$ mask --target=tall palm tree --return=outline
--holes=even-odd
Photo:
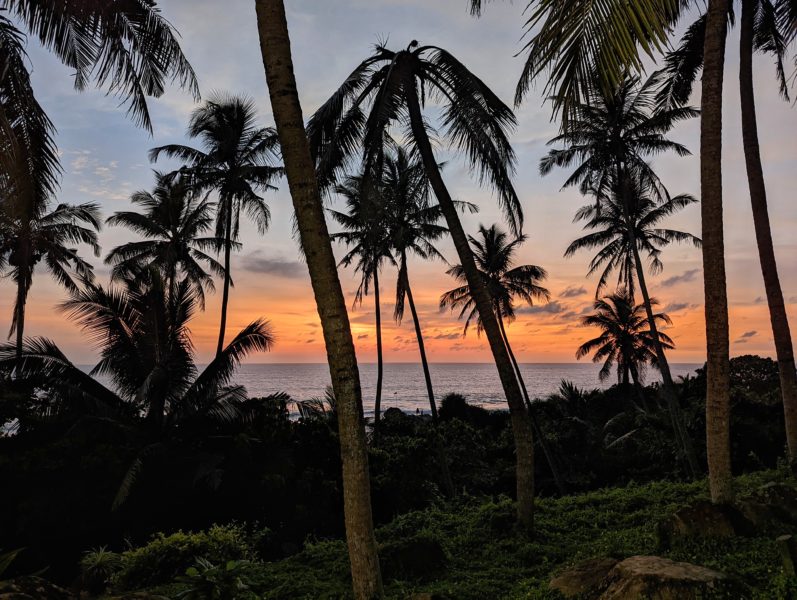
[[[767,197],[759,146],[753,77],[753,51],[772,55],[775,60],[777,78],[781,95],[788,100],[788,83],[784,66],[787,48],[797,33],[793,25],[794,17],[789,18],[789,3],[766,0],[743,0],[741,9],[740,30],[740,63],[739,78],[743,143],[756,239],[773,333],[778,364],[785,419],[787,443],[792,471],[797,472],[797,375],[790,329],[776,263],[767,203]],[[705,37],[706,16],[702,15],[686,31],[679,46],[667,55],[665,69],[667,78],[659,96],[661,103],[686,104],[691,94],[695,79],[703,65],[703,41]]]
[[[176,143],[150,149],[150,161],[155,162],[162,155],[183,160],[187,165],[181,172],[193,180],[193,184],[202,190],[215,190],[218,194],[216,236],[224,239],[224,277],[217,354],[221,352],[224,344],[231,277],[230,266],[231,252],[238,237],[241,211],[245,211],[262,235],[268,229],[270,212],[264,199],[256,193],[261,190],[273,190],[272,182],[282,173],[281,167],[275,166],[278,152],[278,141],[275,129],[258,127],[256,108],[253,100],[234,96],[216,95],[194,111],[191,117],[187,133],[189,138],[198,138],[202,142],[203,150]]]
[[[652,338],[654,334],[650,328],[646,316],[646,307],[642,304],[634,304],[633,298],[626,292],[620,292],[595,300],[594,313],[581,318],[582,325],[600,328],[600,335],[582,344],[576,352],[576,358],[580,359],[594,352],[592,359],[595,363],[603,362],[599,375],[602,382],[610,376],[612,368],[616,368],[618,383],[628,384],[630,374],[635,386],[639,386],[645,366],[649,364],[656,365],[657,355]],[[665,334],[658,331],[659,343],[670,349],[674,348],[673,341]],[[663,313],[656,313],[654,318],[664,324],[671,324],[669,317]]]
[[[544,93],[553,100],[554,112],[561,111],[565,129],[573,108],[589,95],[597,68],[600,89],[613,89],[630,72],[641,72],[644,53],[652,57],[666,48],[670,32],[688,3],[671,1],[662,3],[649,0],[577,0],[563,4],[557,0],[536,0],[530,7],[525,26],[528,37],[526,62],[516,90],[516,104],[520,104],[536,78],[544,72],[548,75]],[[707,351],[707,399],[706,410],[709,477],[712,501],[720,503],[732,500],[729,424],[730,397],[727,286],[724,257],[724,237],[722,213],[722,94],[729,0],[708,0],[706,27],[703,37],[704,65],[701,86],[701,217]],[[474,12],[481,11],[483,0],[468,0]]]
[[[106,224],[126,227],[142,235],[144,240],[127,243],[113,249],[106,257],[105,263],[113,266],[112,275],[113,279],[122,279],[141,271],[142,267],[153,265],[162,270],[169,290],[174,290],[181,273],[195,289],[202,309],[205,302],[205,290],[215,290],[211,273],[223,278],[225,269],[207,252],[223,247],[224,240],[206,234],[213,224],[213,212],[216,206],[195,189],[182,177],[172,178],[156,172],[156,184],[152,192],[138,191],[131,196],[131,202],[142,208],[144,212],[126,211],[117,212],[106,220]]]
[[[36,265],[42,261],[56,281],[69,291],[77,290],[76,277],[90,280],[93,276],[93,267],[81,257],[72,245],[87,244],[98,257],[100,251],[96,232],[100,229],[99,209],[96,204],[88,203],[75,206],[61,204],[48,213],[42,203],[20,206],[13,202],[0,203],[0,276],[10,276],[17,288],[14,310],[9,335],[16,333],[16,357],[21,360],[23,347],[26,303],[32,284]]]
[[[526,236],[521,236],[509,241],[509,236],[495,224],[488,228],[480,225],[479,232],[480,238],[469,237],[479,271],[490,292],[501,333],[521,388],[536,434],[539,439],[559,490],[564,494],[565,490],[554,458],[550,451],[533,414],[531,400],[517,360],[508,339],[504,321],[513,322],[516,317],[516,298],[521,299],[523,303],[533,307],[535,300],[549,301],[550,292],[539,284],[547,277],[547,272],[541,267],[533,265],[514,266],[514,255],[519,246],[526,241]],[[482,324],[461,265],[455,265],[446,272],[464,284],[443,294],[440,299],[440,308],[460,309],[459,318],[465,318],[463,336],[467,333],[470,323],[475,320],[479,334],[483,329]]]
[[[544,176],[556,166],[564,167],[577,163],[576,169],[566,181],[565,186],[579,185],[582,193],[592,192],[599,201],[606,197],[616,197],[624,222],[632,224],[635,198],[642,192],[654,201],[669,202],[669,195],[646,158],[665,151],[672,151],[681,156],[690,154],[685,147],[668,139],[665,135],[677,122],[696,116],[696,111],[690,107],[672,106],[656,110],[656,94],[662,75],[657,71],[643,83],[636,77],[628,77],[611,93],[600,89],[598,81],[588,103],[575,105],[567,128],[549,142],[566,144],[564,148],[551,150],[540,162],[540,171]],[[646,308],[663,382],[663,392],[673,420],[673,426],[693,476],[700,474],[696,456],[682,420],[676,392],[663,346],[659,344],[652,307],[645,301]],[[625,227],[631,254],[620,274],[630,283],[629,275],[635,271],[644,298],[650,298],[645,283],[640,251],[648,250],[642,240],[637,240],[637,227]],[[602,276],[599,291],[605,281]]]
[[[519,233],[522,226],[522,210],[510,178],[514,168],[514,156],[507,134],[515,125],[514,114],[486,85],[451,54],[436,46],[421,46],[413,40],[406,49],[395,52],[378,45],[373,54],[355,68],[342,85],[319,109],[309,121],[308,130],[321,181],[331,181],[355,153],[361,153],[362,161],[368,171],[378,167],[384,148],[384,139],[395,126],[407,133],[409,147],[420,156],[476,301],[509,405],[517,452],[517,481],[518,519],[525,526],[531,526],[533,513],[533,433],[522,395],[493,310],[489,293],[481,280],[454,202],[442,177],[422,111],[427,99],[438,99],[442,102],[441,137],[448,140],[453,148],[464,153],[471,168],[482,182],[493,187],[514,233]]]
[[[324,214],[324,209],[296,86],[285,8],[282,0],[256,0],[255,4],[261,51],[272,108],[278,133],[301,244],[306,260],[324,336],[333,390],[336,403],[342,466],[344,517],[355,600],[370,600],[384,596],[372,516],[367,450],[359,376],[354,345],[342,290]]]
[[[349,177],[335,187],[335,192],[346,200],[346,212],[329,209],[334,220],[343,227],[344,231],[332,235],[332,239],[344,242],[349,249],[340,262],[343,267],[356,263],[355,270],[361,273],[361,280],[355,295],[355,306],[361,303],[373,284],[374,295],[377,360],[377,377],[374,407],[373,442],[378,443],[381,414],[381,398],[383,378],[383,355],[379,273],[384,262],[393,262],[388,239],[388,230],[385,226],[385,208],[381,194],[381,189],[370,179],[361,175]]]

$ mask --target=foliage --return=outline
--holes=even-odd
[[[249,563],[244,561],[229,560],[219,565],[215,565],[210,561],[199,556],[194,566],[186,570],[186,575],[176,580],[186,587],[176,595],[176,599],[195,600],[258,600],[258,596],[251,591],[246,568]]]
[[[120,571],[123,565],[122,558],[118,553],[108,550],[104,545],[98,549],[86,552],[80,562],[81,571],[83,584],[89,592],[96,594],[101,593],[109,584],[113,576]]]
[[[233,560],[247,560],[253,557],[253,551],[248,542],[246,532],[241,525],[214,525],[206,531],[190,532],[178,531],[169,535],[158,533],[144,546],[126,551],[121,554],[122,567],[114,578],[114,585],[122,589],[133,589],[151,586],[167,582],[185,573],[200,559],[205,560],[195,574],[189,574],[199,581],[215,582],[220,586],[226,578],[216,571],[214,565],[221,564],[227,575],[233,575],[238,566],[227,570],[227,562]]]

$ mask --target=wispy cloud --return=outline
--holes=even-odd
[[[694,281],[700,270],[698,269],[691,269],[684,272],[680,275],[677,275],[666,279],[661,283],[662,287],[671,287],[681,283]]]
[[[743,333],[734,343],[740,344],[745,343],[751,338],[755,337],[759,333],[753,329],[752,331],[748,331]]]
[[[262,251],[258,250],[241,259],[244,270],[255,273],[268,274],[286,278],[299,278],[306,274],[306,268],[300,262],[287,260],[279,258],[271,258],[262,255]]]
[[[517,312],[521,314],[558,314],[563,312],[565,308],[559,301],[555,301],[542,305],[517,308]]]
[[[578,297],[584,295],[588,293],[584,286],[580,286],[576,287],[571,285],[564,290],[560,293],[560,297],[565,298],[571,298]]]

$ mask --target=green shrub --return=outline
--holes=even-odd
[[[179,582],[185,585],[185,589],[175,596],[180,600],[257,600],[258,596],[250,589],[251,583],[248,568],[251,564],[247,561],[239,561],[233,560],[217,565],[200,557],[196,561],[195,565],[187,570],[185,576],[178,578]]]
[[[105,590],[109,584],[113,576],[121,570],[122,566],[122,558],[119,554],[108,550],[103,546],[98,549],[86,552],[81,560],[80,565],[83,585],[87,591],[93,594],[98,594]]]
[[[168,535],[159,532],[145,546],[127,551],[122,554],[122,569],[114,579],[115,585],[122,589],[139,589],[167,582],[183,574],[201,558],[215,564],[225,564],[231,560],[249,560],[253,554],[243,527],[239,525],[214,525],[206,531],[194,533],[181,531]]]

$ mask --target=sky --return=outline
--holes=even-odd
[[[481,20],[470,17],[464,0],[286,0],[299,95],[307,118],[379,41],[399,50],[412,40],[447,48],[507,102],[511,103],[521,66],[522,2],[491,3]],[[566,246],[581,233],[581,225],[572,221],[576,209],[588,202],[573,190],[559,190],[568,173],[560,169],[542,179],[536,166],[557,130],[539,84],[516,111],[518,126],[511,139],[518,158],[515,185],[524,208],[526,242],[517,253],[517,264],[537,264],[547,269],[551,302],[521,309],[507,331],[520,362],[574,362],[576,347],[596,334],[578,323],[590,310],[597,280],[586,277],[589,252],[563,259]],[[171,169],[176,163],[149,164],[146,151],[156,145],[187,142],[184,133],[195,100],[174,86],[150,105],[154,123],[154,135],[136,127],[114,100],[99,90],[75,92],[70,71],[30,39],[28,49],[35,91],[56,125],[64,172],[58,202],[99,202],[104,216],[131,208],[130,194],[153,186],[152,168]],[[284,179],[276,192],[266,193],[273,221],[265,236],[246,224],[242,230],[243,249],[233,258],[228,337],[258,317],[269,319],[277,339],[272,352],[251,357],[248,362],[324,362],[325,352],[307,272],[292,235],[290,199]],[[738,33],[730,32],[728,43],[724,99],[723,167],[731,354],[773,355],[773,343],[755,243],[742,150],[738,101]],[[182,48],[197,72],[203,98],[220,91],[250,96],[256,102],[263,125],[273,125],[251,0],[172,0],[160,3],[166,17],[182,35]],[[779,98],[770,60],[761,56],[754,62],[759,128],[776,254],[792,327],[797,329],[797,203],[793,202],[797,167],[797,109]],[[677,342],[671,362],[702,362],[705,358],[701,256],[697,248],[673,245],[663,251],[664,272],[649,279],[649,288],[674,322],[667,332]],[[431,362],[489,362],[488,343],[471,330],[465,338],[456,315],[438,310],[439,295],[455,286],[445,263],[410,260],[409,272]],[[66,295],[39,267],[28,304],[27,334],[51,337],[76,364],[94,362],[97,353],[56,307]],[[442,148],[439,156],[450,161],[443,174],[454,197],[479,205],[479,213],[462,217],[467,232],[502,220],[494,195],[477,184],[459,159]],[[396,275],[388,270],[382,276],[385,360],[414,363],[419,357],[410,318],[398,325],[391,320]],[[661,156],[652,163],[671,193],[699,194],[699,160]],[[199,362],[207,361],[215,350],[221,293],[217,292],[191,326]],[[372,363],[376,357],[372,297],[349,312],[359,360]],[[699,206],[690,207],[669,221],[667,226],[700,235]],[[0,280],[0,331],[8,332],[14,292],[11,280]],[[697,152],[700,126],[695,119],[672,130],[671,137]],[[100,235],[103,252],[136,238],[124,229],[105,227]],[[349,307],[359,280],[353,271],[340,272]],[[99,281],[108,282],[109,270],[100,258],[92,258]],[[457,263],[452,243],[443,240],[438,247],[449,262]]]

